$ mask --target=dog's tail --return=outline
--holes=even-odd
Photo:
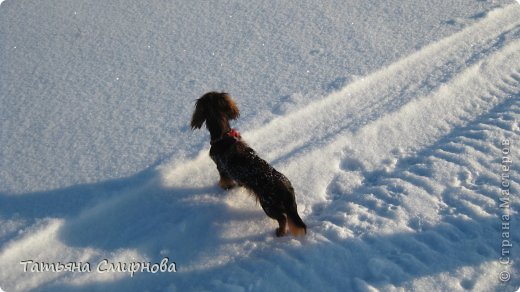
[[[296,205],[290,207],[287,213],[288,225],[290,231],[293,236],[302,236],[306,234],[306,226],[298,214],[297,211]]]

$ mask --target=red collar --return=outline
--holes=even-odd
[[[233,128],[229,130],[226,134],[227,136],[232,137],[238,140],[241,139],[241,135],[240,134],[236,129]]]
[[[221,137],[220,138],[213,140],[211,140],[210,144],[212,145],[219,142],[220,141],[226,137],[231,137],[235,139],[237,141],[241,139],[241,135],[240,134],[236,129],[233,128],[229,130]]]

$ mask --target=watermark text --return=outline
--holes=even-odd
[[[164,257],[159,263],[143,262],[110,262],[107,258],[94,265],[88,262],[40,262],[32,260],[25,260],[20,262],[23,267],[23,272],[39,273],[46,272],[63,273],[61,272],[82,273],[88,273],[95,271],[98,273],[129,273],[131,278],[137,273],[168,273],[177,272],[176,262],[170,262],[168,257]]]

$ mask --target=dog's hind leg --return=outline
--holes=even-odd
[[[298,214],[296,209],[296,205],[294,204],[288,211],[287,213],[288,225],[290,231],[293,236],[302,236],[306,234],[306,229],[307,227]]]

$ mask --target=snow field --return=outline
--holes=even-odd
[[[485,14],[458,32],[441,39],[370,74],[347,83],[329,94],[291,110],[275,107],[276,118],[264,124],[259,117],[254,119],[255,126],[242,131],[243,138],[266,159],[290,178],[296,190],[298,207],[310,231],[305,238],[275,238],[275,223],[265,216],[250,194],[240,188],[225,192],[216,187],[218,174],[208,155],[207,140],[189,153],[162,160],[130,177],[90,184],[80,184],[56,190],[46,190],[18,195],[0,194],[0,286],[7,291],[52,290],[107,291],[141,290],[162,291],[191,290],[231,291],[290,290],[378,291],[416,290],[421,291],[514,291],[520,284],[518,276],[503,284],[497,279],[504,267],[498,262],[501,241],[499,200],[502,150],[501,142],[505,139],[512,141],[510,156],[514,162],[520,159],[520,90],[520,6],[511,4]],[[126,273],[21,273],[20,260],[79,261],[96,263],[104,259],[115,261],[157,261],[166,256],[178,264],[178,272],[174,274],[136,274],[131,280]],[[518,217],[519,200],[512,200],[510,210],[514,225]],[[513,275],[518,275],[518,256],[513,254],[513,264],[507,267]],[[519,194],[520,186],[514,178],[509,187],[512,194]],[[519,174],[516,163],[510,173],[513,178]],[[512,232],[512,242],[520,242],[520,235]],[[206,132],[194,132],[191,137],[207,136]],[[288,99],[299,99],[297,92]]]

